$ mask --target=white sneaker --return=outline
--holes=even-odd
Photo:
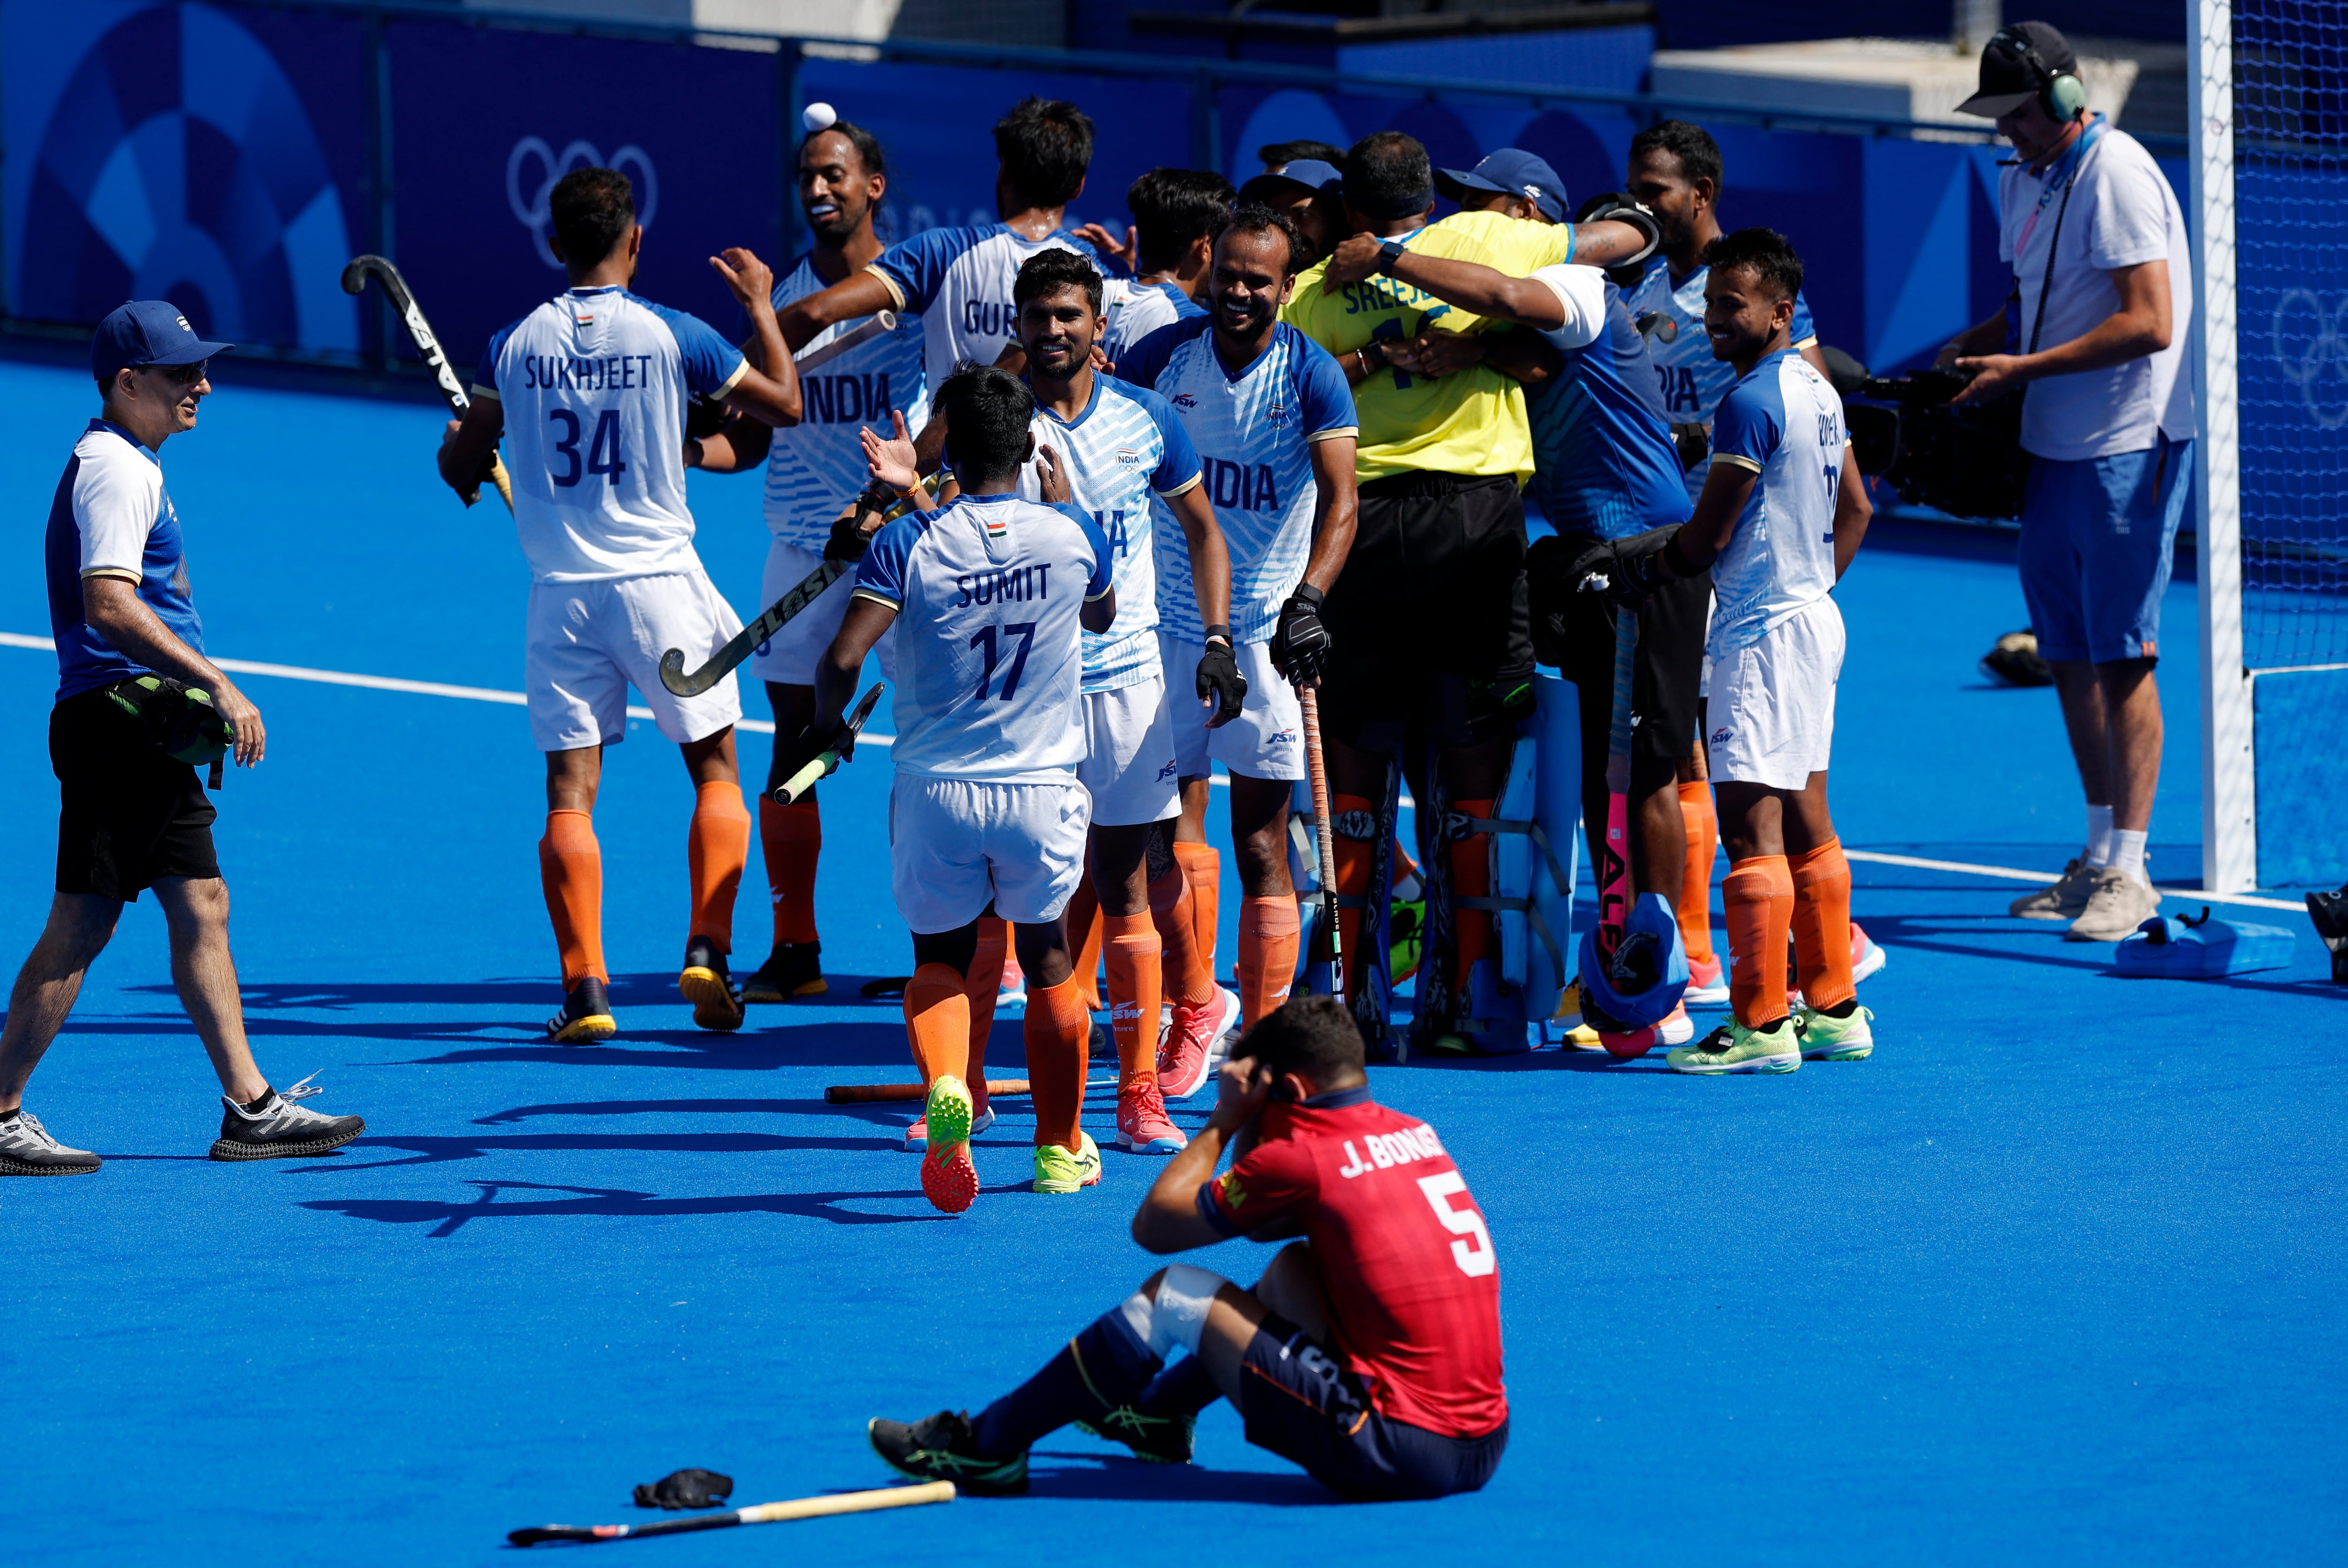
[[[2084,854],[2068,860],[2061,875],[2048,886],[2010,902],[2009,913],[2015,918],[2072,921],[2083,913],[2096,888],[2102,869],[2089,865]]]
[[[0,1118],[0,1175],[46,1176],[96,1172],[103,1164],[99,1157],[90,1151],[67,1148],[48,1133],[36,1116],[22,1109]]]
[[[2133,934],[2144,921],[2157,913],[2161,897],[2147,880],[2115,868],[2104,868],[2096,872],[2097,882],[2085,909],[2065,933],[2067,941],[2116,943]]]
[[[258,1111],[248,1109],[222,1095],[225,1109],[221,1135],[209,1151],[213,1160],[242,1161],[324,1155],[364,1133],[365,1120],[357,1116],[329,1117],[297,1103],[323,1092],[308,1077],[286,1090],[271,1092]]]

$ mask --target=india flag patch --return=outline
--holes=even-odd
[[[1007,537],[1008,528],[1008,519],[1001,508],[989,508],[982,515],[986,537],[990,540],[998,541]]]

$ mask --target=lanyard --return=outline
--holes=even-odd
[[[2046,205],[2059,194],[2066,201],[2087,150],[2106,128],[2107,122],[2098,116],[2066,151],[2055,170],[2051,170],[2018,237],[2015,249],[2017,257],[2026,246]],[[2058,238],[2060,214],[2058,211]]]

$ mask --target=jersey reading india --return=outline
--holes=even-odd
[[[1217,350],[1210,316],[1200,316],[1161,329],[1134,347],[1119,368],[1120,378],[1154,389],[1169,406],[1199,455],[1202,481],[1226,542],[1231,565],[1231,622],[1235,641],[1262,643],[1272,636],[1282,605],[1301,580],[1311,548],[1317,495],[1311,454],[1313,442],[1355,434],[1353,397],[1334,358],[1292,326],[1277,325],[1263,353],[1236,375],[1225,367]],[[1184,534],[1162,507],[1154,526],[1159,624],[1189,642],[1204,641]]]
[[[1107,634],[1083,635],[1083,689],[1086,694],[1143,684],[1160,671],[1155,630],[1159,622],[1153,550],[1158,498],[1177,496],[1199,485],[1201,467],[1187,434],[1164,400],[1152,392],[1096,374],[1092,397],[1073,422],[1065,422],[1040,404],[1030,428],[1039,446],[1049,445],[1063,461],[1074,505],[1094,517],[1111,557],[1118,613]],[[1020,473],[1020,493],[1030,500],[1041,500],[1038,466],[1032,460]],[[1188,557],[1187,541],[1169,513],[1163,521],[1174,534],[1166,548]]]
[[[1667,260],[1657,255],[1637,284],[1627,293],[1625,302],[1634,323],[1643,323],[1667,420],[1711,424],[1720,402],[1738,377],[1731,363],[1714,358],[1704,322],[1708,267],[1699,265],[1684,278],[1673,278]],[[1803,294],[1796,293],[1790,343],[1796,350],[1817,342],[1816,327]],[[1700,493],[1707,467],[1700,464],[1684,477],[1692,499]]]
[[[1829,382],[1790,347],[1766,356],[1733,386],[1715,414],[1713,464],[1745,468],[1759,476],[1730,540],[1713,569],[1715,605],[1709,642],[1715,660],[1733,649],[1748,646],[1807,605],[1828,596],[1835,585],[1834,533],[1836,509],[1848,439],[1841,401]]]
[[[1045,506],[1004,494],[961,497],[932,512],[909,514],[876,534],[859,570],[853,594],[897,609],[894,767],[909,776],[1004,783],[1069,782],[1086,751],[1079,694],[1081,606],[1111,591],[1110,554],[1096,523],[1077,508]]]
[[[819,552],[828,540],[832,521],[842,506],[870,481],[859,432],[869,426],[884,437],[892,431],[891,412],[903,412],[909,429],[917,432],[928,422],[928,403],[922,328],[917,322],[901,319],[896,330],[871,339],[800,377],[804,410],[800,424],[774,431],[764,488],[764,516],[771,532],[787,542]],[[772,302],[778,310],[827,286],[804,256],[775,289]],[[819,349],[864,323],[853,319],[824,328],[800,352]]]
[[[1032,242],[1002,223],[983,225],[926,230],[890,247],[866,269],[887,284],[900,309],[920,314],[924,335],[926,372],[931,386],[942,386],[963,360],[992,366],[1016,334],[1013,288],[1018,270],[1027,258],[1046,248],[1064,248],[1090,258],[1093,248],[1065,229]]]
[[[651,304],[617,286],[567,291],[493,335],[480,363],[474,394],[500,402],[518,535],[536,582],[594,581],[697,570],[683,462],[685,402],[692,392],[720,398],[734,388],[747,365],[736,346],[695,316]]]

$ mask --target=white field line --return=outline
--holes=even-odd
[[[518,692],[221,657],[211,661],[231,674],[251,674],[329,685],[524,707],[526,696]],[[2042,884],[2052,879],[2044,872],[1845,849],[1848,860]],[[2199,889],[2162,888],[2164,897],[2281,911],[2301,911],[2302,903],[2241,893],[2219,893]],[[0,646],[54,652],[54,644],[49,638],[0,632]],[[773,734],[772,722],[744,718],[736,727],[752,733]],[[893,744],[893,736],[865,735],[859,743],[884,748]],[[626,710],[631,718],[652,719],[650,708],[633,705]],[[1210,782],[1227,787],[1228,778],[1218,773]]]

